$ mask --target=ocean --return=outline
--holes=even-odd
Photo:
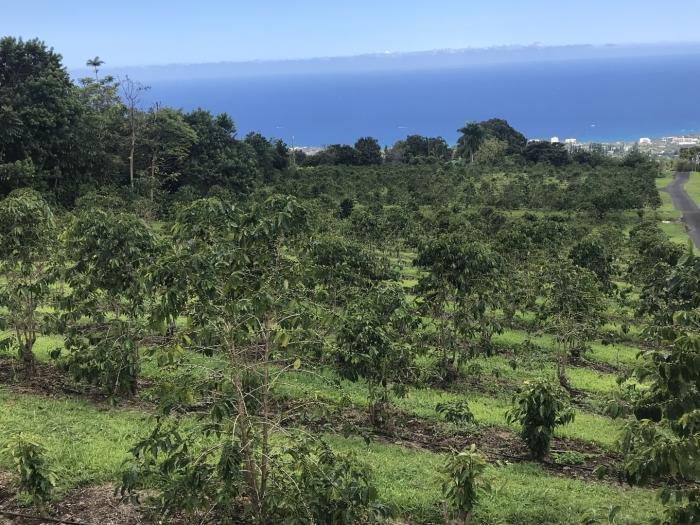
[[[575,138],[579,140],[604,142],[700,132],[700,55],[653,58],[623,58],[469,66],[453,69],[355,73],[325,73],[149,82],[148,102],[156,102],[189,110],[199,107],[215,112],[227,112],[235,119],[239,136],[253,130],[298,146],[320,146],[335,143],[352,143],[360,136],[374,136],[385,146],[410,134],[442,136],[453,144],[459,134],[455,131],[466,122],[498,117],[505,119],[530,138]]]

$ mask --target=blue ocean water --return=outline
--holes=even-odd
[[[409,134],[441,136],[453,143],[458,135],[456,131],[464,122],[495,117],[504,118],[530,138],[573,137],[579,140],[612,141],[698,132],[700,128],[700,55],[656,58],[639,58],[510,64],[493,66],[474,66],[456,69],[372,73],[314,74],[215,79],[150,82],[149,100],[189,110],[200,106],[214,112],[227,112],[234,118],[240,135],[252,130],[302,146],[318,146],[333,143],[351,143],[361,136],[374,136],[383,144],[391,144]]]

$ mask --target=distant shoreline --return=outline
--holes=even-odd
[[[452,69],[282,76],[267,76],[208,80],[199,78],[150,82],[146,79],[136,78],[152,87],[145,95],[143,103],[147,106],[156,102],[187,111],[202,107],[214,113],[226,112],[233,117],[240,135],[253,131],[282,140],[289,144],[311,147],[332,144],[350,144],[362,136],[373,136],[383,145],[391,145],[408,135],[441,136],[449,143],[456,143],[459,128],[469,121],[481,121],[494,117],[503,118],[530,138],[576,138],[579,142],[630,143],[640,139],[697,133],[700,129],[700,106],[688,102],[696,99],[695,86],[700,85],[700,59],[699,55],[690,57],[667,57],[545,62],[513,66],[468,67]]]

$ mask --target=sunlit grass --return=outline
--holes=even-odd
[[[476,510],[474,523],[481,524],[509,523],[526,524],[580,524],[583,515],[593,510],[602,510],[616,504],[622,507],[621,515],[627,515],[636,523],[647,523],[661,510],[651,490],[631,489],[602,483],[586,482],[547,475],[538,465],[526,463],[487,468],[484,477],[492,485],[492,491],[482,496]],[[415,523],[444,523],[440,510],[443,455],[381,443],[371,443],[368,447],[361,439],[347,439],[337,436],[325,436],[336,451],[351,452],[371,465],[376,484],[380,489],[380,498],[397,507]]]
[[[438,416],[435,410],[436,404],[454,401],[466,401],[478,422],[485,425],[505,427],[505,413],[510,406],[510,399],[506,397],[494,397],[472,392],[451,392],[429,388],[410,389],[407,397],[394,399],[395,405],[405,413],[429,420],[437,420]],[[367,391],[364,383],[339,380],[331,370],[310,373],[302,372],[288,375],[277,387],[276,392],[294,398],[309,398],[323,400],[333,403],[348,402],[357,407],[363,409],[367,407]],[[612,447],[619,436],[621,429],[621,423],[606,417],[578,410],[576,420],[571,424],[556,431],[560,435],[597,443],[607,447]]]
[[[113,480],[118,478],[129,450],[137,440],[150,429],[149,415],[133,410],[109,409],[99,408],[87,401],[68,399],[52,399],[26,394],[13,394],[0,387],[0,448],[13,435],[20,432],[31,434],[46,447],[48,460],[58,473],[59,488],[64,490],[74,486]],[[0,454],[0,467],[9,469],[8,457]]]

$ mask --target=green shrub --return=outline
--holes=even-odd
[[[569,404],[567,395],[558,387],[545,380],[532,381],[525,381],[523,390],[515,394],[512,401],[513,406],[506,414],[506,419],[509,424],[516,423],[521,425],[521,435],[534,459],[541,460],[545,457],[549,450],[551,441],[555,428],[573,421],[575,413]]]
[[[479,493],[490,488],[487,483],[479,479],[487,465],[484,456],[477,451],[476,446],[472,444],[470,448],[449,457],[443,471],[446,477],[442,487],[448,514],[452,517],[456,518],[466,525],[471,522],[473,511],[479,497]]]
[[[438,414],[442,415],[446,422],[457,423],[462,424],[475,422],[475,418],[467,403],[463,401],[456,401],[452,402],[442,403],[437,404],[435,409]]]
[[[583,465],[590,456],[586,454],[580,452],[574,451],[565,451],[561,452],[552,452],[552,458],[555,463],[561,465]]]
[[[33,503],[42,503],[48,501],[52,496],[56,482],[56,476],[45,458],[45,448],[32,437],[22,434],[18,434],[12,438],[3,452],[11,457],[13,468],[19,480],[19,491],[28,495]]]
[[[269,496],[268,505],[270,509],[268,516],[270,522],[288,524],[311,523],[321,525],[349,525],[375,523],[380,523],[391,514],[390,509],[378,501],[378,491],[372,483],[369,469],[361,463],[352,455],[335,453],[322,439],[310,438],[299,441],[295,441],[280,455],[275,476],[280,479],[273,480],[274,489]]]

